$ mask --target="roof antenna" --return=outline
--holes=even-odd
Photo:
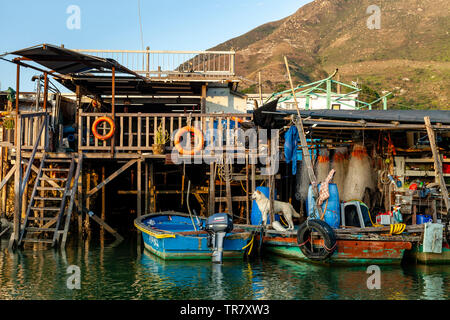
[[[141,42],[142,46],[142,50],[144,50],[143,34],[142,25],[141,15],[140,4],[140,0],[138,0],[138,13],[139,17],[140,31]]]

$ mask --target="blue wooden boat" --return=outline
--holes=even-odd
[[[211,244],[211,234],[204,230],[206,219],[199,217],[191,217],[186,214],[171,211],[145,215],[135,219],[135,225],[137,229],[141,231],[145,247],[149,251],[162,258],[168,260],[211,259],[213,251]],[[246,246],[251,237],[251,233],[242,229],[235,229],[225,235],[223,243],[223,259],[236,258],[242,258]]]

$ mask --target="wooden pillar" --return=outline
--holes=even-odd
[[[201,113],[206,113],[206,105],[207,89],[207,85],[205,84],[203,85],[202,86],[201,103]]]
[[[148,214],[149,212],[149,167],[147,162],[145,162],[144,169],[145,174],[144,177],[144,194],[145,192],[144,199],[144,214]]]
[[[228,212],[230,214],[233,216],[232,199],[231,188],[230,181],[231,179],[230,164],[226,163],[229,161],[225,160],[224,163],[225,174],[226,192],[226,200]]]
[[[6,215],[7,207],[7,193],[6,195],[7,188],[7,184],[1,191],[1,207],[2,213]],[[8,152],[8,148],[3,148],[4,152],[3,151],[1,161],[3,162],[2,173],[2,181],[5,176],[6,176],[7,172],[7,166]]]
[[[14,213],[13,232],[10,241],[9,245],[9,249],[14,249],[16,246],[19,238],[20,228],[20,218],[22,207],[22,193],[21,195],[22,169],[21,147],[22,145],[21,132],[22,128],[21,124],[21,120],[19,116],[19,105],[20,83],[20,66],[18,63],[17,67],[16,84],[16,110],[15,133],[16,165],[15,176],[15,190]]]
[[[111,117],[114,123],[115,121],[115,67],[112,67],[112,104]],[[111,140],[111,155],[114,156],[115,142],[115,136],[113,136],[113,138]]]
[[[48,74],[46,71],[44,74],[44,93],[43,110],[46,111],[47,109],[48,91]]]
[[[101,218],[104,222],[105,221],[106,215],[106,189],[105,191],[106,186],[105,185],[102,189],[101,200]],[[100,228],[100,236],[102,243],[104,239],[104,229],[103,224]],[[102,166],[101,175],[101,181],[104,181],[105,179],[105,166]]]
[[[78,217],[78,235],[81,239],[83,232],[83,203],[84,199],[83,190],[83,171],[81,166],[81,172],[81,173],[78,179],[78,186],[77,184],[78,189],[77,193],[78,193],[77,199]],[[77,165],[82,166],[84,164],[80,163]]]
[[[137,180],[136,178],[137,184],[137,217],[140,217],[142,214],[142,159],[139,159],[137,163]]]
[[[88,240],[91,238],[91,234],[90,221],[89,215],[86,214],[85,217],[84,225]],[[90,173],[91,166],[89,165],[87,169],[88,171],[86,175],[86,190],[87,194],[90,190],[91,180],[91,171]],[[87,199],[86,197],[86,209],[87,207],[90,211],[91,201],[89,196]]]
[[[148,180],[150,197],[149,210],[152,212],[156,212],[156,201],[155,184],[154,165],[154,163],[152,162],[150,163],[149,182]]]
[[[215,211],[215,163],[213,162],[211,163],[210,164],[210,171],[209,190],[209,206],[208,210],[209,212],[209,216],[213,215]]]

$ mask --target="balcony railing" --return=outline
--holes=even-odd
[[[105,141],[100,140],[95,137],[92,132],[92,125],[97,118],[103,116],[112,116],[108,113],[80,113],[78,120],[79,124],[78,129],[79,143],[78,148],[83,151],[88,152],[110,152],[113,139],[115,152],[137,152],[139,151],[148,152],[152,151],[152,147],[157,130],[160,125],[164,131],[168,132],[171,140],[166,143],[169,150],[174,147],[174,136],[177,130],[190,124],[201,130],[204,135],[205,145],[211,141],[222,141],[221,145],[234,145],[236,141],[231,141],[236,138],[229,134],[228,128],[232,129],[240,127],[239,121],[251,120],[252,115],[246,114],[219,114],[215,115],[207,114],[193,114],[190,116],[183,114],[119,113],[115,114],[115,124],[116,128],[114,136],[110,139]],[[105,135],[109,130],[109,126],[105,125],[100,125],[97,129],[100,135]]]
[[[112,58],[122,65],[135,72],[147,77],[178,77],[182,76],[199,77],[231,77],[235,75],[235,51],[166,51],[144,50],[105,50],[75,49],[74,51],[103,58]]]

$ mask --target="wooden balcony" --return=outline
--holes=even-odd
[[[234,146],[235,142],[231,140],[235,138],[226,134],[226,128],[239,128],[241,120],[247,121],[252,119],[252,114],[190,114],[192,115],[170,113],[164,114],[159,113],[155,114],[151,113],[116,113],[114,121],[116,128],[113,138],[105,141],[100,140],[93,135],[92,130],[92,126],[94,122],[98,117],[105,116],[111,117],[111,113],[80,113],[78,119],[78,136],[83,138],[78,139],[78,150],[87,153],[111,153],[112,149],[112,145],[114,142],[114,153],[122,153],[122,157],[126,157],[126,154],[137,154],[141,153],[152,154],[152,147],[157,130],[160,125],[164,131],[168,132],[170,139],[166,146],[166,151],[170,151],[174,146],[174,138],[175,132],[185,126],[192,125],[199,129],[205,134],[210,135],[204,137],[205,142],[216,140],[223,141],[223,145],[229,145]],[[99,134],[106,134],[109,130],[109,126],[105,125],[99,125],[98,130]],[[219,137],[213,135],[218,133]]]

